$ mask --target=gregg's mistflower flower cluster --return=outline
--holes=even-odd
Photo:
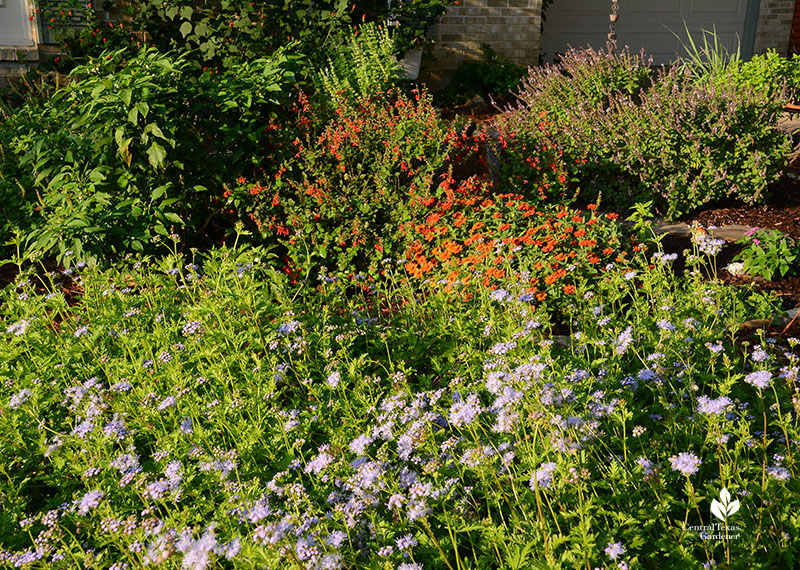
[[[679,472],[683,475],[688,477],[697,473],[702,462],[693,452],[682,452],[669,458],[672,469]]]
[[[760,370],[758,371],[752,372],[746,375],[744,379],[745,382],[760,390],[766,389],[770,386],[772,379],[772,373],[767,370]]]
[[[692,242],[697,248],[699,252],[713,258],[721,251],[725,244],[725,240],[713,238],[701,228],[693,228],[692,237]],[[712,226],[708,229],[714,229]]]

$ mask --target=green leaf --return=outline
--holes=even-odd
[[[159,127],[155,123],[151,123],[146,125],[143,131],[143,134],[151,133],[156,136],[164,140],[168,140],[163,133]]]
[[[137,125],[139,112],[137,107],[134,107],[129,111],[128,116],[128,121],[135,125]]]
[[[130,89],[124,89],[120,94],[120,96],[125,105],[130,105],[132,97],[132,90]]]
[[[154,168],[162,167],[166,156],[166,152],[164,148],[156,142],[153,142],[147,151],[149,161],[151,165]]]
[[[149,112],[149,105],[145,102],[141,102],[137,103],[136,107],[143,117],[147,117],[147,116]]]
[[[165,219],[177,224],[183,225],[183,220],[176,214],[171,212],[167,212],[163,214]]]
[[[107,178],[99,168],[95,168],[89,173],[89,177],[90,181],[96,184],[102,182]]]
[[[208,32],[208,28],[206,24],[203,21],[199,22],[195,25],[195,34],[200,37],[204,37],[206,36]]]
[[[184,38],[190,34],[192,30],[192,23],[187,21],[182,24],[180,28],[181,33]]]
[[[194,11],[192,7],[187,5],[183,6],[180,10],[180,17],[186,20],[190,20]]]
[[[151,196],[151,201],[155,201],[156,200],[162,196],[165,195],[169,185],[162,185],[152,191]]]

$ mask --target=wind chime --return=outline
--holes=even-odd
[[[612,0],[611,5],[611,12],[609,16],[610,21],[607,45],[607,49],[609,53],[615,52],[616,48],[617,35],[616,32],[616,23],[618,20],[619,0]]]

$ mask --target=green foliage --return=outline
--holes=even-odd
[[[517,96],[532,124],[536,124],[542,112],[546,112],[550,121],[558,128],[569,122],[574,109],[604,110],[616,99],[622,96],[636,99],[642,89],[649,85],[651,80],[650,61],[642,54],[634,56],[627,50],[607,54],[602,51],[569,49],[557,65],[549,64],[542,67],[531,68],[528,76],[524,78]],[[516,121],[524,121],[523,116],[519,116]]]
[[[737,242],[745,246],[733,260],[743,262],[745,273],[755,276],[760,276],[770,281],[777,273],[782,277],[795,274],[798,269],[798,260],[800,260],[800,248],[788,237],[776,230],[754,228],[744,237]]]
[[[224,0],[220,2],[196,1],[187,3],[182,0],[134,0],[129,7],[136,28],[149,34],[151,41],[162,50],[196,48],[206,63],[229,66],[235,62],[266,56],[289,41],[299,42],[299,50],[309,56],[320,56],[349,24],[349,4],[343,0],[325,0],[318,2],[303,0],[287,3],[276,0],[256,3],[242,0]]]
[[[492,143],[492,150],[497,153],[498,161],[495,183],[497,187],[505,191],[518,192],[537,203],[550,203],[569,204],[577,195],[579,191],[575,186],[577,180],[572,178],[570,165],[565,162],[563,151],[557,145],[549,115],[542,111],[537,124],[531,125],[527,117],[525,128],[520,128],[514,117],[500,116],[496,121],[496,139]]]
[[[447,88],[434,95],[437,104],[446,106],[466,102],[478,94],[488,100],[492,96],[504,98],[508,97],[516,90],[526,73],[525,67],[499,58],[490,45],[482,45],[483,59],[476,61],[466,61],[461,63],[453,74]]]
[[[350,25],[350,4],[341,0],[325,0],[321,2],[303,0],[286,3],[281,0],[254,2],[242,0],[225,0],[218,2],[199,0],[188,2],[180,0],[134,0],[125,4],[128,18],[116,25],[98,24],[95,11],[74,0],[68,14],[80,14],[85,26],[77,25],[74,18],[65,14],[62,1],[39,0],[40,18],[48,23],[69,61],[96,56],[105,49],[125,49],[127,55],[133,55],[142,44],[153,46],[163,52],[179,50],[205,66],[230,68],[243,62],[268,56],[281,46],[294,42],[295,49],[311,57],[320,57],[335,43],[340,33]]]
[[[386,28],[373,24],[366,24],[356,29],[328,62],[328,66],[315,74],[316,99],[320,105],[328,107],[332,110],[344,104],[353,105],[366,100],[383,97],[386,92],[400,88],[402,76],[398,63],[394,55],[394,46]]]
[[[686,58],[680,58],[674,64],[685,69],[695,80],[704,81],[725,76],[729,67],[741,63],[740,45],[731,53],[721,43],[714,27],[713,31],[701,30],[702,40],[702,45],[693,38],[686,24],[684,23],[688,44],[682,41],[678,35],[674,34],[678,38],[686,53]]]
[[[199,255],[119,260],[113,266],[48,272],[31,269],[0,293],[0,494],[0,549],[5,565],[16,566],[42,554],[32,568],[129,567],[271,569],[309,568],[534,568],[657,567],[668,558],[675,567],[725,566],[732,569],[792,568],[798,554],[800,490],[792,443],[800,436],[800,424],[793,406],[799,347],[796,338],[743,346],[731,333],[743,319],[769,316],[769,310],[755,311],[755,299],[694,274],[681,277],[645,254],[582,282],[562,307],[567,329],[561,333],[512,280],[494,291],[476,281],[462,287],[469,300],[404,279],[388,264],[383,279],[371,282],[319,274],[292,287],[267,249],[234,247]],[[713,538],[711,506],[725,488],[741,502],[727,522],[738,527],[735,540]],[[520,242],[519,265],[532,261]],[[574,223],[566,216],[553,238]]]
[[[726,73],[716,77],[717,81],[732,81],[738,85],[748,85],[757,91],[764,91],[767,98],[773,99],[783,102],[792,102],[796,100],[800,91],[800,55],[796,54],[789,58],[784,57],[773,50],[757,55],[747,61],[740,61],[734,62],[727,68]]]
[[[392,35],[396,48],[396,53],[401,55],[410,49],[425,47],[425,37],[430,27],[446,12],[447,6],[457,4],[457,0],[397,0],[392,2],[391,13],[391,19],[397,22]]]
[[[187,57],[165,55],[150,47],[120,65],[118,52],[74,69],[71,83],[40,104],[31,101],[5,131],[20,168],[35,175],[35,193],[29,188],[24,199],[35,200],[37,213],[25,230],[28,248],[47,254],[73,251],[77,258],[151,249],[153,239],[181,229],[190,239],[201,233],[221,210],[217,191],[223,184],[276,158],[280,149],[264,146],[261,154],[252,151],[272,127],[280,131],[277,120],[278,106],[292,82],[291,59],[279,51],[273,58],[256,60],[221,74],[202,73]],[[10,201],[20,194],[6,187]],[[281,138],[272,134],[273,147]]]
[[[67,71],[76,63],[95,56],[106,49],[125,50],[130,57],[143,45],[150,45],[163,52],[176,51],[184,52],[203,66],[231,68],[245,61],[269,56],[280,47],[293,42],[293,49],[314,61],[323,61],[333,54],[355,24],[360,23],[357,15],[369,13],[372,17],[384,23],[390,15],[394,24],[392,33],[393,53],[399,56],[412,47],[422,47],[429,28],[454,0],[419,0],[393,3],[391,15],[387,12],[386,2],[331,0],[270,0],[255,2],[244,0],[209,1],[205,0],[133,0],[126,3],[127,18],[117,24],[98,24],[96,11],[79,0],[38,0],[39,19],[63,51],[63,57],[56,58],[56,68]],[[302,70],[302,80],[308,79],[315,71],[310,67]]]

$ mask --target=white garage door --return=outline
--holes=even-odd
[[[33,45],[32,23],[29,19],[29,7],[28,0],[0,0],[0,45],[7,46],[29,46]]]
[[[619,0],[619,18],[616,26],[618,47],[630,46],[632,52],[637,52],[643,47],[648,55],[652,55],[654,64],[668,63],[684,52],[680,41],[687,43],[684,22],[695,41],[702,39],[701,30],[715,30],[721,44],[731,51],[735,50],[740,39],[745,43],[744,36],[748,14],[748,0]],[[569,45],[577,48],[589,45],[596,49],[605,48],[609,29],[610,0],[555,0],[547,10],[541,45],[544,61],[552,61],[556,55],[565,51]]]

